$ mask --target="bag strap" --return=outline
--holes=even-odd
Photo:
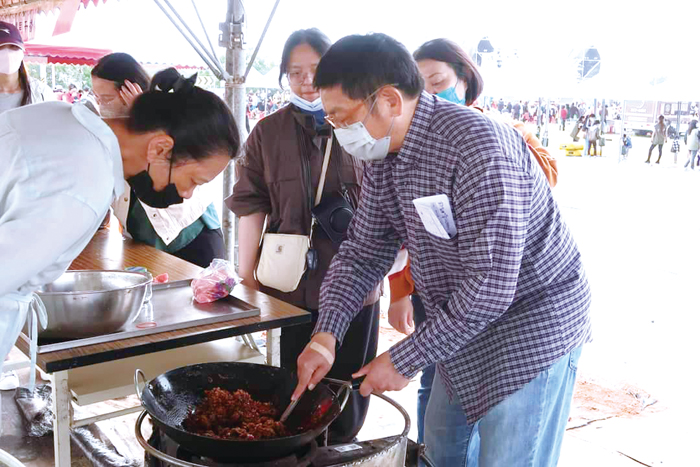
[[[314,206],[316,206],[320,203],[322,196],[324,186],[327,173],[327,170],[330,158],[333,140],[333,134],[332,131],[328,141],[326,147],[323,164],[315,199]],[[311,242],[315,225],[317,221],[313,215],[312,216],[309,237],[309,242]]]
[[[318,186],[315,199],[314,206],[317,206],[321,200],[327,172],[327,170],[330,158],[333,140],[333,134],[331,133],[327,143],[323,164]]]

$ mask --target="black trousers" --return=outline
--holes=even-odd
[[[351,375],[368,363],[376,356],[377,350],[379,323],[379,300],[376,304],[364,307],[351,323],[343,340],[342,346],[337,350],[334,364],[327,376],[336,379],[347,381],[352,379]],[[329,444],[338,444],[352,441],[360,430],[364,422],[369,407],[370,397],[365,398],[360,395],[359,391],[353,391],[344,410],[329,428]],[[313,315],[313,323],[281,328],[281,367],[289,369],[296,373],[298,355],[302,352],[310,340],[318,315],[316,311],[309,310]]]
[[[226,259],[226,251],[223,236],[221,229],[210,229],[204,228],[201,233],[186,246],[172,254],[184,260],[204,268],[208,267],[214,258],[219,258]]]

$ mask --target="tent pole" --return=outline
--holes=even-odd
[[[218,60],[215,60],[215,63],[210,60],[208,52],[201,45],[201,43],[197,37],[193,35],[192,39],[189,37],[176,21],[174,17],[168,11],[160,2],[160,0],[153,0],[156,4],[163,12],[166,16],[202,59],[212,72],[218,79],[225,79],[226,77],[222,76],[220,64],[218,64]],[[183,23],[185,27],[189,30],[189,27]]]
[[[243,27],[245,21],[243,0],[228,0],[226,21],[220,24],[220,46],[226,47],[226,71],[229,76],[225,84],[225,101],[232,111],[240,134],[241,142],[245,141],[247,136],[245,128],[246,110],[246,92],[245,77],[246,63]],[[229,258],[237,267],[238,261],[237,226],[237,220],[231,211],[222,205],[222,228]],[[235,176],[234,169],[234,164],[229,164],[224,173],[223,192],[224,198],[232,193]]]
[[[280,1],[281,0],[276,0],[266,24],[257,44],[250,59],[249,63],[245,71],[245,77],[247,77],[250,70],[254,64],[255,60],[256,60],[257,54],[263,41],[267,31],[273,18]]]

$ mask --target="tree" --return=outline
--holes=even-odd
[[[55,89],[58,85],[67,90],[70,84],[74,84],[77,88],[82,89],[86,86],[91,87],[91,71],[92,67],[84,65],[47,64],[47,85]],[[40,65],[36,64],[28,64],[28,74],[36,79],[40,79]],[[51,67],[55,67],[55,74],[56,82],[52,83],[52,74]]]
[[[254,61],[253,67],[262,74],[265,75],[271,70],[279,66],[276,61],[259,57]]]

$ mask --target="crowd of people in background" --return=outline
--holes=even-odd
[[[552,101],[548,103],[540,100],[534,101],[523,100],[515,101],[505,101],[501,99],[489,99],[488,106],[493,111],[509,115],[515,120],[538,125],[544,125],[548,119],[550,124],[558,124],[560,130],[566,131],[567,122],[577,121],[583,116],[598,115],[601,120],[607,122],[605,129],[607,133],[612,133],[615,121],[621,119],[622,107],[622,102],[612,102],[605,105],[599,101],[594,109],[592,104],[582,101],[567,103]]]
[[[249,92],[247,98],[247,115],[249,120],[256,121],[278,110],[286,105],[289,101],[289,92],[284,92],[280,90],[270,91],[272,90],[258,90]]]

